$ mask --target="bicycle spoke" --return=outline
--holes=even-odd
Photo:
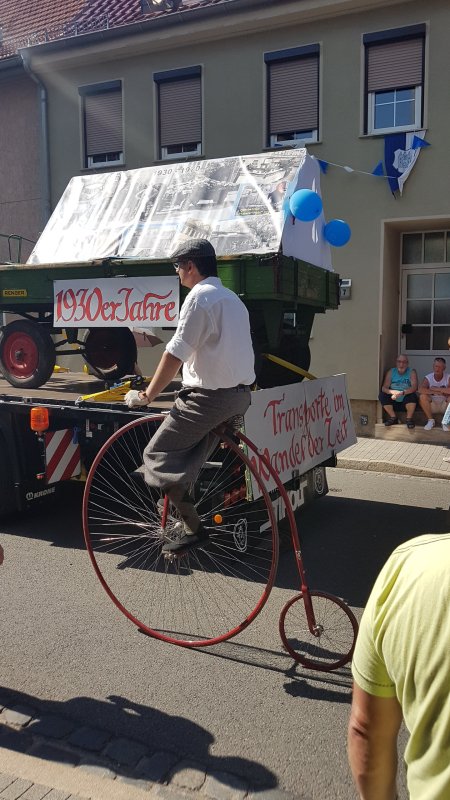
[[[341,599],[326,593],[313,590],[308,592],[313,618],[308,619],[304,597],[300,594],[289,601],[283,609],[280,618],[280,632],[284,645],[293,658],[307,667],[322,671],[330,671],[344,665],[351,660],[356,639],[357,623],[353,613]]]
[[[224,640],[241,630],[259,613],[267,598],[275,576],[278,540],[275,519],[267,492],[261,487],[263,497],[253,502],[247,495],[247,471],[251,466],[244,452],[231,437],[220,444],[205,464],[191,489],[200,518],[212,531],[208,541],[179,555],[169,556],[161,552],[165,541],[179,537],[181,525],[177,512],[170,506],[164,531],[161,520],[161,492],[152,489],[146,484],[142,468],[143,450],[163,417],[134,420],[114,434],[97,456],[87,480],[83,512],[86,543],[95,569],[104,587],[119,608],[136,624],[149,634],[186,646],[197,646]]]

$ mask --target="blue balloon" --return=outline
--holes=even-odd
[[[306,189],[297,190],[291,197],[289,204],[290,210],[293,216],[298,220],[306,222],[314,220],[321,214],[323,207],[321,198],[316,192]]]
[[[339,247],[346,245],[351,237],[351,229],[346,221],[338,219],[332,219],[324,226],[323,235],[326,241],[332,246]]]

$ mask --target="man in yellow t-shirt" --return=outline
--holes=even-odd
[[[354,779],[362,800],[396,800],[397,736],[403,718],[410,735],[405,753],[408,786],[411,800],[450,800],[450,534],[420,536],[398,547],[390,557],[377,578],[362,618],[352,665],[354,689],[348,736],[349,760]]]

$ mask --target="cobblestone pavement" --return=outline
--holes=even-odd
[[[39,708],[17,704],[10,693],[0,697],[0,748],[64,767],[72,785],[74,776],[82,774],[84,786],[88,785],[87,776],[98,784],[99,778],[112,788],[104,796],[113,796],[112,787],[120,783],[131,792],[139,791],[139,796],[161,800],[187,800],[194,796],[211,800],[292,800],[291,795],[281,790],[248,785],[241,777],[230,773],[208,771],[206,766],[183,758],[170,751],[152,751],[141,742],[113,734],[95,727],[88,727],[66,717],[41,713]],[[28,777],[10,772],[3,772],[0,764],[0,800],[94,800],[99,794],[76,793],[32,780]]]

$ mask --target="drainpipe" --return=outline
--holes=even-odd
[[[31,70],[29,54],[26,50],[20,50],[19,52],[25,71],[38,86],[39,106],[40,136],[40,169],[41,205],[41,218],[42,230],[51,216],[50,187],[50,164],[49,149],[48,126],[48,102],[47,91],[45,86],[37,75]]]

